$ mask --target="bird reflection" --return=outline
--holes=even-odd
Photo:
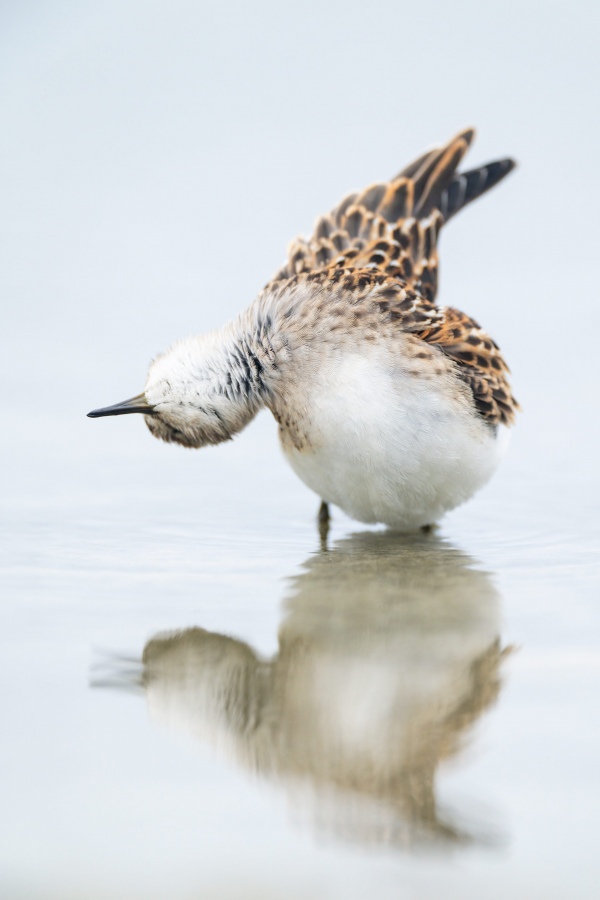
[[[296,815],[334,836],[363,844],[402,846],[432,841],[457,844],[490,839],[489,829],[469,823],[468,811],[442,810],[436,799],[435,778],[439,764],[459,755],[480,716],[496,701],[500,687],[500,664],[508,650],[502,650],[499,637],[499,596],[488,575],[476,568],[471,558],[435,536],[406,537],[372,532],[352,536],[310,558],[289,588],[276,656],[265,661],[245,642],[198,628],[152,638],[143,651],[141,682],[154,721],[213,745],[245,768],[284,785]]]

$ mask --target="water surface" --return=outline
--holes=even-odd
[[[31,476],[39,496],[25,505],[7,485],[2,618],[2,861],[3,897],[366,896],[375,884],[379,897],[501,897],[520,885],[527,896],[563,897],[576,880],[580,897],[595,896],[599,872],[596,852],[599,655],[597,525],[590,513],[596,502],[592,449],[563,477],[565,491],[548,502],[548,468],[560,473],[560,438],[553,442],[555,458],[542,473],[531,465],[539,432],[525,424],[494,484],[430,535],[404,536],[362,527],[337,513],[326,545],[318,536],[315,501],[278,458],[274,424],[264,416],[233,445],[202,454],[181,454],[146,441],[141,421],[135,435],[149,455],[100,459],[94,422],[76,426],[87,451],[66,466],[59,455]]]

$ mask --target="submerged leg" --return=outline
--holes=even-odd
[[[318,522],[319,534],[322,542],[326,543],[330,525],[330,516],[328,504],[324,501],[322,501],[318,513]]]

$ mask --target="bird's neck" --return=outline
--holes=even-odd
[[[218,392],[255,412],[267,403],[278,367],[277,352],[272,341],[272,317],[256,302],[230,323],[210,337],[211,352],[207,354],[206,361]]]
[[[174,389],[179,402],[171,407],[172,424],[178,432],[184,432],[189,446],[196,446],[228,440],[245,427],[263,406],[268,405],[277,371],[276,353],[271,341],[272,321],[261,305],[255,303],[234,320],[218,330],[179,342],[164,359],[156,362],[156,375],[162,389],[170,396]],[[149,399],[160,408],[161,396],[155,397],[150,390]],[[178,436],[171,435],[164,438],[185,442]],[[160,430],[160,422],[154,422],[155,429]]]

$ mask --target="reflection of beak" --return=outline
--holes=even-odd
[[[152,415],[157,414],[155,410],[147,401],[144,392],[130,399],[109,407],[93,410],[86,415],[93,418],[97,417],[112,416],[134,413],[141,413],[147,415]]]

